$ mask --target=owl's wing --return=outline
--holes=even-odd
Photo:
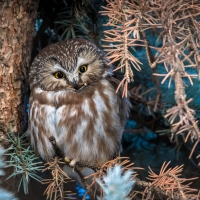
[[[29,118],[28,129],[26,133],[30,138],[32,147],[35,149],[36,153],[37,153],[45,160],[47,160],[55,155],[54,148],[50,141],[50,139],[52,136],[56,137],[56,130],[54,125],[55,123],[55,112],[56,108],[53,106],[44,104],[40,104],[37,100],[34,100],[31,96],[29,111]]]
[[[124,127],[126,123],[127,119],[129,115],[130,107],[131,109],[131,104],[129,100],[129,98],[124,97],[123,99],[122,97],[122,93],[123,91],[122,86],[117,93],[117,103],[119,106],[118,111],[121,124],[122,127]],[[120,81],[115,78],[111,76],[109,76],[105,78],[111,83],[111,84],[115,90],[116,90],[120,82]]]

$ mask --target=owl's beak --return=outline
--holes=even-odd
[[[77,82],[76,83],[75,79],[73,79],[73,86],[75,90],[78,90],[79,88]]]

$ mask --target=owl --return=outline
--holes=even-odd
[[[105,55],[99,48],[87,40],[81,39],[70,39],[72,40],[63,41],[52,44],[43,49],[35,58],[30,68],[29,79],[30,90],[29,111],[28,133],[30,138],[31,144],[35,150],[46,162],[56,155],[55,149],[49,138],[55,138],[56,144],[62,153],[66,160],[70,160],[70,165],[74,165],[78,162],[88,162],[100,165],[111,159],[119,152],[121,137],[128,114],[129,110],[128,100],[121,97],[121,93],[116,93],[116,89],[119,83],[119,81],[112,77],[112,67]]]

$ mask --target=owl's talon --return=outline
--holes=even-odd
[[[76,165],[77,161],[73,159],[69,164],[72,168],[73,167]]]
[[[70,158],[66,156],[64,159],[66,163],[67,162],[70,163]]]

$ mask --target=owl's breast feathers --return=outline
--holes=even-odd
[[[55,92],[51,91],[44,91],[37,87],[33,88],[32,91],[30,100],[29,121],[28,130],[31,140],[33,146],[43,159],[47,160],[55,155],[53,147],[49,140],[51,136],[55,137],[57,145],[60,149],[63,155],[76,160],[96,162],[101,164],[112,158],[119,149],[121,137],[129,108],[127,104],[127,100],[121,98],[120,94],[116,94],[115,90],[117,85],[117,83],[113,77],[102,80],[87,92],[82,93],[78,93],[71,91],[59,91]]]

